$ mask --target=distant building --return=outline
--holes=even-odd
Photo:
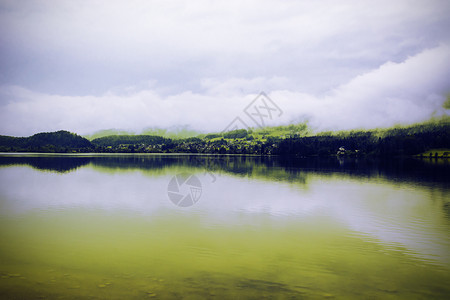
[[[345,148],[342,146],[338,149],[337,154],[338,155],[344,155],[346,152]]]

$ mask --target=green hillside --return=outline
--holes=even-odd
[[[86,139],[74,133],[61,130],[62,131],[39,133],[29,137],[22,137],[0,136],[0,151],[3,152],[86,152],[92,150],[93,145]]]
[[[377,156],[403,156],[420,155],[429,157],[431,152],[433,157],[447,157],[443,154],[450,148],[450,117],[443,117],[422,123],[409,126],[398,126],[386,129],[358,130],[325,132],[315,133],[305,124],[300,124],[262,128],[242,129],[225,132],[204,134],[186,138],[170,138],[159,135],[142,134],[138,135],[130,134],[116,134],[95,138],[90,141],[73,133],[62,131],[47,133],[39,133],[27,138],[20,137],[0,136],[0,152],[75,152],[118,153],[197,153],[220,154],[287,155],[307,157],[314,156],[347,155],[356,156],[368,155]],[[435,149],[444,149],[441,155],[436,153]],[[188,133],[187,129],[179,132]],[[103,133],[111,133],[110,130]]]
[[[103,147],[112,146],[114,147],[122,145],[153,145],[167,143],[171,142],[171,140],[160,136],[144,135],[113,135],[99,138],[92,140],[92,145]]]
[[[116,135],[127,136],[137,135],[156,136],[173,139],[181,139],[199,136],[201,133],[197,131],[188,128],[188,126],[177,126],[166,129],[154,127],[150,128],[146,128],[139,133],[134,132],[125,130],[114,129],[110,129],[98,131],[93,134],[89,135],[85,135],[84,137],[91,141],[95,139]]]

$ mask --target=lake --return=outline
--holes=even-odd
[[[289,158],[237,156],[162,155],[89,155],[0,154],[0,298],[33,299],[51,298],[72,299],[312,299],[403,299],[450,298],[450,162],[439,159],[394,159],[390,160],[330,158]]]

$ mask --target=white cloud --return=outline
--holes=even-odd
[[[0,7],[0,83],[23,86],[43,92],[67,95],[101,95],[117,86],[133,85],[150,80],[156,80],[160,88],[170,86],[172,93],[189,90],[200,91],[202,78],[219,78],[225,80],[240,78],[251,80],[255,78],[290,78],[283,88],[309,92],[323,92],[347,82],[357,75],[377,67],[388,61],[399,62],[428,48],[450,40],[449,27],[450,4],[446,0],[414,1],[400,0],[396,1],[384,0],[371,3],[351,0],[314,2],[308,1],[209,1],[205,0],[189,1],[64,1],[50,2],[37,0],[24,2],[2,1]]]
[[[69,130],[83,134],[88,134],[101,129],[116,128],[133,130],[137,132],[146,127],[167,127],[181,125],[188,125],[195,129],[203,131],[221,131],[237,116],[244,118],[243,109],[257,96],[246,91],[267,86],[275,87],[268,95],[284,111],[283,115],[272,124],[285,124],[298,121],[308,120],[313,127],[320,130],[337,129],[370,128],[395,125],[401,123],[406,124],[426,120],[432,116],[444,113],[443,105],[446,95],[450,90],[450,46],[444,45],[425,51],[400,63],[389,62],[370,72],[358,76],[321,97],[310,94],[280,89],[287,78],[259,78],[250,79],[234,78],[224,81],[209,78],[202,81],[204,90],[201,94],[187,91],[171,95],[163,95],[151,89],[116,92],[109,92],[99,96],[64,96],[39,93],[18,87],[2,87],[2,97],[11,100],[1,106],[0,117],[0,125],[3,134],[18,135],[29,135],[40,131]],[[247,118],[247,125],[255,125]]]
[[[84,134],[107,128],[119,128],[137,130],[150,126],[166,127],[186,124],[206,131],[223,129],[262,90],[268,92],[284,111],[280,124],[307,119],[317,128],[344,128],[386,126],[399,122],[406,123],[423,120],[437,112],[448,90],[448,56],[450,40],[450,4],[447,0],[413,1],[401,0],[397,1],[383,0],[371,3],[351,0],[339,1],[277,1],[273,0],[225,1],[196,0],[192,1],[105,1],[2,1],[0,5],[0,134],[28,135],[40,131],[67,129]]]
[[[297,115],[305,115],[311,122],[311,126],[323,130],[384,127],[399,124],[408,124],[426,120],[433,116],[444,114],[443,104],[445,100],[445,95],[450,92],[450,83],[447,79],[450,75],[450,46],[444,45],[423,52],[400,63],[389,62],[370,72],[356,77],[346,84],[340,86],[321,99],[310,95],[287,92],[280,93],[274,92],[272,97],[276,99],[285,99],[291,109],[287,110],[293,118]],[[289,99],[298,99],[295,106]]]

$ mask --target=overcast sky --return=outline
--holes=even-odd
[[[0,1],[0,134],[25,136],[44,131],[68,130],[82,134],[113,128],[139,131],[147,127],[187,126],[201,131],[222,131],[237,115],[249,126],[254,126],[242,111],[263,90],[284,113],[272,120],[270,125],[295,123],[307,120],[311,126],[318,130],[380,127],[412,123],[450,113],[442,107],[450,90],[450,0],[306,1],[211,1],[113,1],[109,0],[87,1]]]

